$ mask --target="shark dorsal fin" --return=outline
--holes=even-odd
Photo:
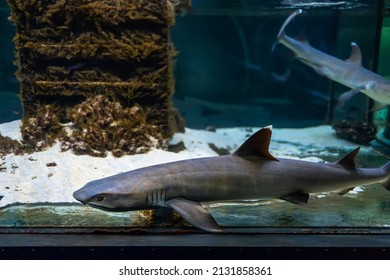
[[[269,149],[270,141],[272,133],[272,126],[268,126],[261,129],[249,137],[233,154],[233,155],[242,157],[247,156],[257,156],[265,158],[270,160],[274,160],[279,161],[269,153]]]
[[[361,66],[362,62],[362,58],[361,51],[358,45],[357,44],[352,42],[351,45],[351,53],[350,57],[346,60],[346,62],[358,65],[359,66]]]
[[[355,158],[358,153],[360,149],[360,147],[358,147],[348,154],[336,162],[336,164],[338,164],[342,166],[347,169],[355,169],[356,167]]]

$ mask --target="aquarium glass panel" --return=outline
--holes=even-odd
[[[389,1],[361,0],[349,1],[171,0],[159,15],[139,10],[129,12],[125,21],[114,2],[121,6],[122,1],[98,1],[110,16],[95,13],[91,22],[89,9],[82,10],[76,18],[44,16],[29,26],[46,45],[28,41],[16,51],[17,39],[25,39],[10,20],[11,10],[6,0],[0,3],[0,185],[0,233],[16,232],[71,233],[78,232],[179,233],[196,232],[219,225],[225,232],[286,232],[335,233],[387,231],[390,226],[390,171],[387,163],[390,152],[387,107],[390,103],[385,88],[390,85],[389,50],[389,17],[386,11]],[[284,38],[277,36],[287,18],[299,9],[303,11],[286,25]],[[18,71],[18,54],[40,63],[36,65],[25,59],[24,71]],[[34,84],[32,77],[38,72],[46,79]],[[97,146],[78,143],[78,139],[91,140]],[[89,186],[89,192],[73,194],[85,185]],[[128,130],[143,138],[136,142]],[[31,143],[32,137],[41,137],[46,140]],[[157,6],[162,1],[142,1]],[[100,143],[105,147],[116,147],[102,152]],[[57,40],[62,31],[68,38]],[[88,87],[79,81],[89,78]],[[175,165],[153,166],[178,161]],[[117,140],[116,135],[126,135],[125,139]],[[17,11],[22,21],[25,11]],[[44,90],[54,84],[52,92]],[[101,39],[111,43],[102,46]],[[262,135],[255,133],[264,127]],[[196,158],[207,158],[201,161],[192,161]],[[76,129],[76,133],[63,135]],[[61,9],[51,9],[54,14]],[[89,94],[81,95],[79,89]],[[151,142],[147,149],[143,145]]]

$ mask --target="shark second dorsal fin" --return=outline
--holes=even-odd
[[[358,147],[348,154],[336,162],[335,163],[342,166],[347,169],[355,169],[356,167],[355,158],[358,153],[359,153],[360,147]]]
[[[350,57],[346,60],[345,61],[349,63],[356,64],[357,66],[361,66],[362,64],[362,58],[361,51],[359,47],[356,43],[352,42],[351,45],[351,53]]]
[[[269,149],[270,141],[272,133],[272,126],[268,126],[261,129],[249,137],[232,155],[244,157],[247,156],[256,156],[266,158],[266,159],[278,161],[276,158],[269,153]]]

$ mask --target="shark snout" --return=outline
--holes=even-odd
[[[86,202],[88,198],[85,194],[85,192],[80,189],[78,190],[73,193],[73,197],[78,201],[84,204],[86,204]]]

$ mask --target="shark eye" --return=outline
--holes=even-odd
[[[106,198],[104,196],[100,195],[99,195],[95,197],[95,200],[99,202],[101,202]]]

